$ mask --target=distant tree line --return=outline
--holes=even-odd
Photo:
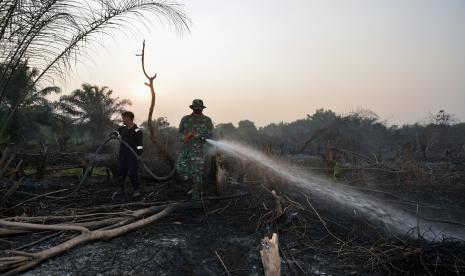
[[[378,116],[370,110],[362,109],[347,115],[340,115],[330,110],[318,109],[312,114],[290,123],[272,123],[263,127],[257,128],[253,122],[246,120],[239,122],[237,127],[230,123],[217,125],[215,129],[216,136],[220,139],[236,140],[260,147],[267,146],[271,147],[274,152],[286,154],[296,154],[300,153],[316,155],[320,155],[329,147],[336,147],[369,155],[376,154],[389,158],[396,154],[406,158],[408,154],[413,158],[424,160],[465,160],[465,123],[456,121],[452,115],[442,110],[431,116],[429,122],[423,123],[408,124],[401,126],[393,125],[389,126],[386,122],[380,121]]]
[[[216,125],[214,131],[215,138],[239,141],[260,148],[265,146],[280,154],[300,154],[321,155],[329,147],[336,147],[369,155],[375,154],[389,158],[396,154],[423,160],[463,160],[465,155],[465,123],[457,121],[454,116],[442,110],[430,117],[427,123],[408,124],[401,126],[394,125],[390,126],[370,110],[360,109],[349,114],[343,115],[324,109],[317,109],[314,113],[293,122],[272,123],[263,127],[257,128],[253,121],[246,120],[240,121],[236,127],[231,123],[221,123]],[[31,89],[25,89],[33,80],[38,71],[31,68],[25,62],[12,75],[9,87],[5,90],[4,97],[0,104],[0,125],[15,106],[19,106],[1,138],[3,144],[12,144],[23,145],[41,143],[56,144],[63,150],[72,149],[74,145],[81,143],[97,144],[104,139],[106,134],[120,124],[120,113],[132,104],[128,99],[118,99],[110,88],[85,83],[79,88],[55,101],[50,101],[46,96],[62,92],[59,87],[51,86],[39,89],[34,84]],[[155,120],[155,125],[163,144],[171,148],[177,148],[177,128],[172,126],[164,116]],[[147,122],[142,122],[141,127],[147,127]],[[19,100],[23,101],[18,105]]]

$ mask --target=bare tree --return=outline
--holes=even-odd
[[[154,81],[157,76],[156,72],[152,77],[147,72],[145,66],[145,39],[143,42],[142,50],[141,54],[136,55],[141,57],[141,64],[143,72],[148,81],[144,84],[150,88],[151,98],[151,103],[148,116],[147,125],[149,129],[150,133],[150,138],[151,142],[155,145],[161,154],[167,159],[171,166],[174,166],[174,162],[173,158],[169,155],[168,151],[160,144],[156,136],[156,130],[154,126],[152,118],[156,100],[156,95],[154,85]]]

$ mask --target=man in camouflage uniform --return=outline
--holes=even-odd
[[[191,180],[193,185],[192,194],[192,199],[200,199],[204,175],[204,167],[206,156],[206,140],[212,136],[213,125],[211,119],[203,114],[202,112],[205,107],[202,100],[196,98],[190,107],[193,111],[193,113],[182,118],[179,128],[179,136],[183,143],[183,146],[177,160],[177,172],[184,181]]]

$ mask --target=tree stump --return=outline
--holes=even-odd
[[[260,251],[261,258],[264,269],[265,276],[280,276],[280,264],[281,260],[280,259],[279,250],[278,237],[276,233],[273,233],[272,238],[265,237],[262,241],[262,248]]]

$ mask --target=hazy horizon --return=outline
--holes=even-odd
[[[459,0],[453,1],[414,0],[410,1],[330,1],[316,1],[298,0],[283,3],[276,1],[219,1],[200,1],[180,1],[191,19],[191,31],[180,34],[155,19],[149,31],[142,27],[138,33],[105,37],[100,42],[106,47],[95,46],[75,68],[65,83],[56,83],[63,87],[63,93],[70,93],[84,82],[113,89],[116,96],[132,99],[133,104],[129,109],[135,112],[138,123],[146,120],[150,102],[150,95],[140,65],[140,59],[134,55],[141,51],[142,39],[146,40],[146,66],[150,74],[157,73],[156,85],[157,97],[154,118],[164,116],[175,127],[183,115],[190,113],[189,105],[194,98],[202,98],[207,106],[205,112],[216,123],[234,123],[246,119],[254,121],[257,126],[300,119],[320,108],[330,109],[337,113],[347,113],[360,107],[371,109],[390,124],[412,123],[423,120],[431,113],[436,114],[441,108],[461,121],[465,121],[465,50],[465,2]]]

